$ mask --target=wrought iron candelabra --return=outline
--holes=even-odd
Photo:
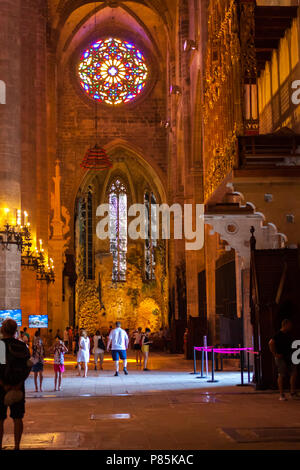
[[[23,227],[20,222],[21,218],[20,211],[18,211],[15,225],[6,222],[2,231],[0,229],[0,244],[3,250],[10,250],[11,246],[15,245],[21,254],[21,264],[22,268],[30,269],[36,272],[36,279],[39,281],[45,281],[49,284],[55,282],[55,275],[53,261],[51,258],[48,263],[42,247],[42,242],[40,239],[40,249],[32,249],[33,244],[32,241],[32,237],[30,229],[30,224],[26,223]],[[25,221],[27,221],[28,214],[25,211]]]

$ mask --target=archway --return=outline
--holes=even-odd
[[[135,329],[141,321],[155,332],[167,324],[168,292],[167,245],[165,241],[155,243],[150,239],[130,239],[127,229],[132,217],[127,213],[131,204],[144,204],[148,197],[154,203],[160,204],[166,201],[165,191],[160,177],[150,164],[137,153],[119,142],[109,146],[109,155],[113,162],[113,168],[99,172],[90,169],[86,174],[78,190],[74,208],[75,218],[75,233],[74,237],[77,281],[75,291],[75,322],[92,333],[99,327],[105,331],[116,321],[120,320],[124,328]],[[109,211],[105,215],[112,230],[111,235],[99,240],[96,231],[96,227],[102,217],[97,217],[97,208],[102,204],[109,204]],[[148,210],[149,223],[154,223]],[[121,228],[126,229],[126,235],[121,234]]]

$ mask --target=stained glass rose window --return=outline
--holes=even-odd
[[[114,38],[104,40],[100,40],[91,45],[82,55],[78,67],[78,72],[81,86],[86,94],[90,97],[98,101],[113,105],[130,102],[139,95],[145,87],[148,75],[148,69],[144,55],[134,44]]]

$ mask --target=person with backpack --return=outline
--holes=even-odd
[[[100,370],[103,370],[103,366],[105,347],[104,338],[101,334],[99,330],[97,330],[96,333],[93,338],[94,347],[93,350],[95,366],[95,370],[97,370],[97,368],[98,358],[100,361]]]
[[[1,329],[2,338],[0,342],[6,346],[0,350],[5,350],[5,358],[0,357],[0,451],[2,448],[2,444],[4,429],[4,422],[7,417],[7,409],[10,408],[10,416],[14,422],[14,430],[15,450],[19,450],[23,429],[23,420],[25,412],[25,390],[24,383],[30,373],[32,364],[30,360],[30,353],[28,348],[25,343],[16,339],[15,337],[17,330],[17,324],[13,319],[8,319],[3,322]]]
[[[81,363],[85,364],[84,365],[84,376],[86,379],[88,371],[88,366],[90,355],[90,340],[85,330],[81,330],[81,335],[79,341],[79,350],[77,354],[78,376],[82,375],[81,374]]]

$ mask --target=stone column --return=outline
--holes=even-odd
[[[206,234],[205,253],[206,273],[206,277],[207,307],[207,314],[209,333],[209,339],[211,344],[215,344],[217,335],[216,332],[216,269],[216,258],[218,238],[216,233],[212,235],[210,234],[211,230],[210,227],[205,226],[205,230]]]
[[[49,242],[49,251],[54,261],[55,271],[55,283],[49,286],[48,294],[49,310],[51,321],[51,327],[55,332],[58,328],[62,331],[69,323],[69,315],[63,311],[62,295],[64,262],[66,246],[67,241],[64,236],[64,225],[61,212],[61,178],[59,161],[57,161],[55,168],[55,177],[53,177],[54,186],[53,201],[53,217],[51,221],[52,232],[52,236]]]
[[[6,95],[5,104],[0,104],[0,159],[1,163],[0,170],[0,222],[1,228],[5,221],[4,208],[9,208],[11,221],[15,224],[15,211],[21,208],[20,193],[21,160],[20,143],[21,138],[20,125],[20,82],[21,78],[20,71],[20,0],[2,0],[0,4],[0,39],[1,49],[0,72],[0,80],[6,84]],[[9,251],[0,251],[0,309],[7,308],[20,308],[20,253],[14,245]]]

